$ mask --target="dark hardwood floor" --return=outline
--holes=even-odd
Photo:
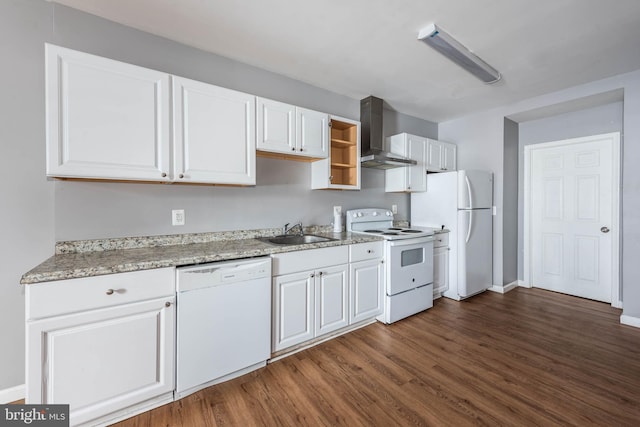
[[[389,326],[376,323],[270,364],[265,368],[231,381],[208,388],[183,399],[121,422],[117,426],[314,426],[319,425],[372,426],[557,425],[640,426],[640,330],[619,324],[620,311],[605,304],[536,289],[519,288],[505,295],[488,292],[462,302],[439,298],[432,309]]]

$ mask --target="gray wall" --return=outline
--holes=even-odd
[[[524,278],[524,146],[592,135],[623,131],[623,102],[616,102],[609,104],[541,119],[519,123],[519,154],[518,195],[518,246],[517,250],[518,256],[518,277],[521,281]],[[621,145],[624,145],[623,138],[621,138]]]
[[[342,205],[345,209],[366,206],[388,207],[397,203],[400,219],[409,219],[409,198],[405,194],[384,194],[384,171],[362,170],[362,192],[310,190],[310,164],[260,158],[257,163],[257,187],[246,188],[54,181],[45,179],[44,74],[44,43],[48,42],[214,84],[354,119],[359,118],[359,101],[291,79],[123,26],[43,0],[0,0],[0,54],[5,60],[5,66],[0,68],[0,76],[5,83],[0,101],[0,136],[3,154],[0,158],[0,194],[3,204],[0,210],[0,260],[0,317],[3,327],[0,333],[0,392],[24,383],[24,296],[18,280],[23,273],[52,255],[55,240],[60,240],[224,230],[280,226],[293,220],[301,220],[307,224],[329,224],[333,205]],[[437,124],[388,112],[392,120],[385,125],[387,134],[409,131],[436,138]],[[177,227],[170,226],[170,210],[182,207],[186,212],[186,226]]]
[[[504,147],[503,170],[504,181],[503,192],[503,250],[503,275],[502,279],[503,285],[507,285],[517,280],[518,274],[517,268],[518,264],[518,254],[517,250],[518,240],[518,172],[519,168],[518,163],[518,124],[510,119],[504,118]]]

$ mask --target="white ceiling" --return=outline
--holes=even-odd
[[[640,0],[311,0],[54,0],[60,3],[148,32],[287,76],[356,99],[374,95],[384,99],[391,108],[400,112],[438,122],[613,75],[640,69]],[[419,30],[433,21],[503,74],[503,80],[493,85],[486,85],[416,39]]]

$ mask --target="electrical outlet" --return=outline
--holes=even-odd
[[[172,225],[174,226],[178,226],[185,225],[185,213],[183,209],[175,209],[177,210],[172,210]]]
[[[397,205],[393,204],[391,208],[393,214],[397,214],[398,212]]]
[[[336,215],[340,215],[342,212],[342,206],[334,206],[333,209],[334,216]]]

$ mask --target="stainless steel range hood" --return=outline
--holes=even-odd
[[[417,164],[416,160],[408,159],[402,156],[385,151],[382,131],[383,109],[383,100],[374,96],[370,96],[361,100],[360,106],[361,136],[361,167],[380,169],[388,169],[400,167],[405,167]]]

